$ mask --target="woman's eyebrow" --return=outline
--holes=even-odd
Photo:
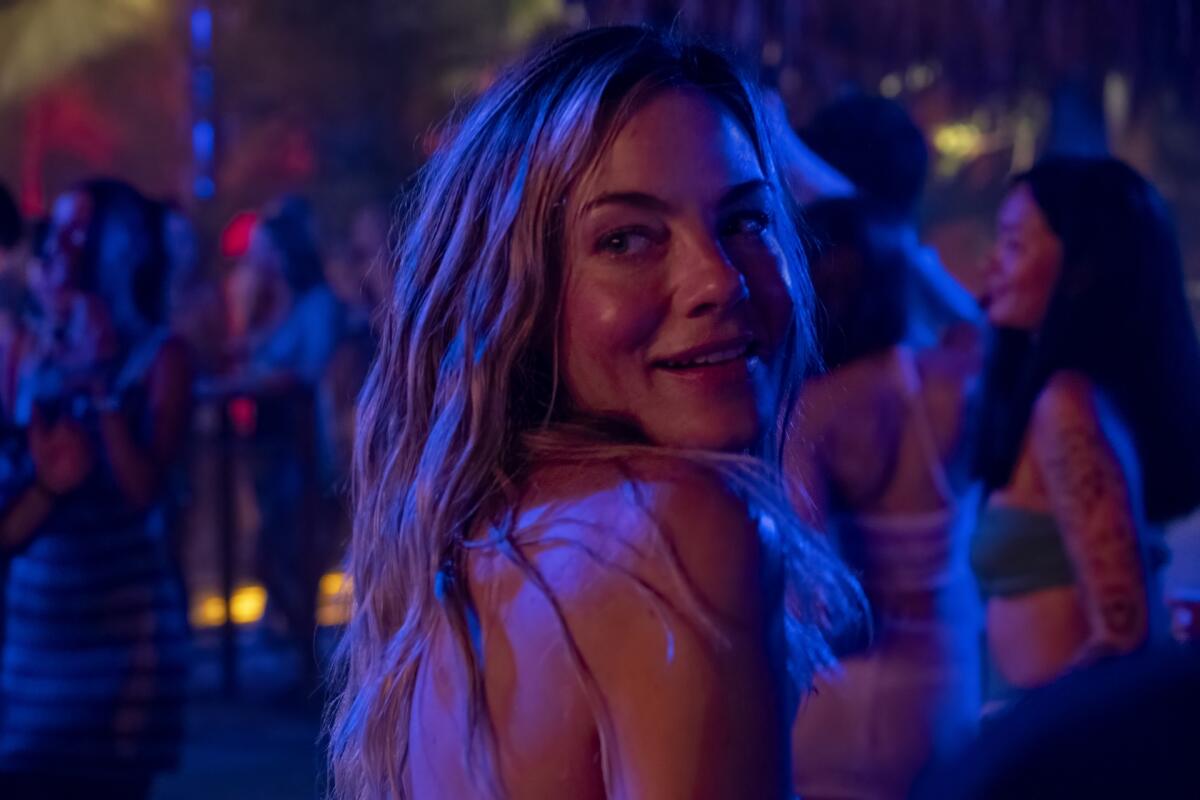
[[[600,207],[608,205],[623,205],[666,214],[672,210],[671,204],[652,194],[639,191],[618,191],[603,193],[587,202],[583,207],[581,213],[586,214]],[[763,178],[754,178],[734,185],[725,190],[721,195],[720,204],[725,205],[737,202],[747,196],[760,191],[772,191],[772,185]]]
[[[748,196],[762,191],[771,192],[773,188],[770,182],[762,178],[755,178],[737,184],[726,190],[720,199],[720,205],[729,205],[743,199]]]
[[[586,214],[600,207],[607,205],[624,205],[646,210],[661,212],[667,212],[671,211],[671,205],[660,198],[648,193],[636,191],[621,191],[617,192],[609,192],[601,194],[586,203],[582,209],[581,213]]]

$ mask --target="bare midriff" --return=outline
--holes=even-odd
[[[1071,665],[1088,639],[1089,629],[1078,587],[1063,585],[1007,597],[992,597],[987,601],[986,618],[988,649],[995,666],[1003,678],[1016,687],[1029,688],[1045,684],[1061,676]]]

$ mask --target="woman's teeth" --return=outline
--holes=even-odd
[[[665,362],[666,367],[678,369],[718,364],[744,357],[749,349],[745,346],[715,352],[684,361],[669,361]]]

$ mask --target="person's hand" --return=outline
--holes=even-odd
[[[29,429],[29,444],[38,482],[50,492],[60,495],[72,491],[81,485],[91,472],[95,463],[95,453],[87,433],[79,423],[72,419],[65,418],[48,425],[36,410]]]

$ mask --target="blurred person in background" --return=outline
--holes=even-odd
[[[34,338],[36,305],[29,289],[29,276],[42,273],[49,222],[45,219],[39,219],[24,229],[11,198],[6,201],[6,190],[0,184],[0,218],[7,217],[7,221],[0,221],[0,228],[7,233],[0,233],[0,260],[5,262],[0,268],[0,418],[6,426],[15,423],[17,389],[22,365],[27,363],[25,355]],[[10,238],[15,233],[20,233],[23,228],[27,235],[23,244]],[[5,248],[4,241],[9,241],[9,247]]]
[[[979,706],[979,606],[967,558],[967,544],[976,522],[980,495],[969,475],[969,389],[979,369],[979,356],[969,348],[915,350],[905,342],[910,303],[908,253],[887,234],[888,217],[864,197],[816,201],[804,213],[815,244],[809,267],[818,302],[815,327],[827,373],[806,381],[784,453],[785,472],[802,487],[797,508],[816,529],[825,531],[864,586],[875,622],[872,641],[843,647],[837,667],[818,676],[816,692],[802,703],[793,730],[795,790],[805,798],[904,798],[919,771],[933,759],[946,759],[975,733]]]
[[[781,175],[796,201],[804,206],[823,198],[848,197],[856,193],[856,187],[844,176],[819,156],[798,136],[789,119],[787,108],[778,92],[763,86],[765,112],[767,116],[767,123],[776,143],[779,154]]]
[[[387,206],[381,203],[369,203],[358,208],[352,216],[348,237],[341,248],[325,261],[326,280],[331,290],[347,309],[348,327],[353,330],[370,325],[374,315],[385,298],[389,277],[386,263],[389,256],[388,236],[390,223]]]
[[[1138,173],[1116,159],[1049,158],[1016,179],[998,214],[997,239],[987,271],[987,314],[995,331],[984,379],[981,430],[976,470],[991,494],[971,545],[971,561],[986,603],[988,655],[987,712],[1000,710],[1030,690],[1110,656],[1129,653],[1166,636],[1167,621],[1160,577],[1168,553],[1161,526],[1200,505],[1200,353],[1186,300],[1178,244],[1162,198]]]
[[[348,478],[354,431],[355,404],[376,346],[378,314],[386,297],[389,274],[387,262],[390,257],[387,238],[389,226],[386,208],[383,204],[362,205],[353,216],[348,239],[343,248],[325,261],[328,285],[346,309],[345,331],[324,372],[318,388],[318,409],[332,473],[330,477],[333,484],[340,485]]]
[[[155,204],[159,227],[162,232],[167,271],[166,290],[166,311],[168,324],[172,331],[188,344],[195,359],[197,374],[213,374],[222,370],[226,336],[225,310],[219,282],[206,268],[197,231],[188,216],[173,202],[163,201]]]
[[[243,391],[264,392],[316,385],[345,329],[345,309],[327,285],[313,216],[309,204],[299,196],[287,196],[268,206],[251,232],[248,249],[235,267],[235,284],[239,303],[247,308],[238,317],[246,317],[236,349],[235,366],[226,383]]]
[[[148,202],[131,186],[112,180],[92,180],[64,193],[54,204],[44,259],[32,276],[44,323],[21,376],[16,417],[28,430],[23,468],[8,474],[0,517],[0,546],[11,561],[0,691],[0,795],[6,798],[145,798],[156,771],[173,767],[178,760],[189,642],[182,588],[163,517],[164,483],[181,452],[190,413],[191,363],[185,344],[168,334],[163,322],[165,279],[161,240]]]
[[[386,299],[389,274],[387,263],[390,258],[388,243],[389,222],[386,204],[370,203],[359,208],[352,217],[348,239],[344,247],[326,259],[327,282],[346,310],[346,330],[331,357],[317,388],[317,417],[319,421],[323,469],[320,483],[327,489],[328,509],[337,530],[335,545],[327,555],[328,559],[340,559],[350,535],[350,516],[348,506],[349,477],[351,472],[357,400],[377,346],[377,324],[381,305]]]
[[[236,395],[251,398],[255,406],[252,467],[259,522],[256,566],[267,591],[267,635],[282,634],[282,642],[300,657],[300,692],[306,693],[315,679],[312,639],[315,628],[316,594],[320,574],[338,534],[319,523],[321,492],[329,477],[327,437],[319,414],[317,392],[346,329],[346,310],[327,284],[315,223],[308,201],[290,194],[268,205],[251,229],[248,246],[226,283],[230,302],[227,318],[234,327],[232,370],[205,382],[204,392],[226,397]]]
[[[34,301],[24,284],[15,280],[0,278],[0,418],[1,424],[14,424],[16,420],[18,390],[22,373],[29,364],[28,353],[37,341],[34,316]]]
[[[899,103],[885,98],[854,92],[836,100],[820,110],[798,135],[812,152],[853,184],[857,192],[870,199],[889,224],[879,224],[880,234],[894,237],[894,246],[905,250],[910,270],[907,286],[909,315],[905,338],[908,344],[920,348],[933,346],[949,334],[972,340],[985,321],[977,301],[945,269],[934,251],[920,243],[916,225],[918,208],[924,192],[930,156],[924,134]]]

